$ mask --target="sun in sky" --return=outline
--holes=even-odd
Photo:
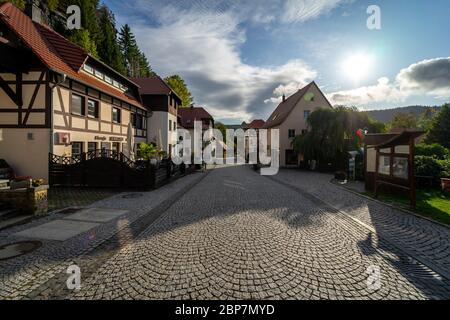
[[[370,76],[373,71],[374,61],[375,60],[373,55],[368,53],[363,53],[362,52],[358,53],[350,54],[342,63],[342,67],[343,75],[347,78],[354,82],[360,82],[366,79]]]

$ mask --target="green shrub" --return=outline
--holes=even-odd
[[[432,176],[434,184],[439,184],[439,181],[444,170],[444,168],[438,159],[433,157],[425,156],[415,156],[415,174],[418,176]]]
[[[446,158],[448,159],[440,160],[438,161],[440,164],[442,168],[441,175],[440,177],[443,178],[450,178],[450,158]]]
[[[446,148],[441,145],[436,143],[430,144],[425,144],[424,143],[416,145],[415,150],[415,154],[418,156],[423,156],[432,157],[442,160],[450,157],[450,151]]]

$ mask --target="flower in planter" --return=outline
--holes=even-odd
[[[33,180],[32,181],[32,185],[33,187],[37,187],[42,185],[46,182],[45,181],[44,179],[35,179]]]

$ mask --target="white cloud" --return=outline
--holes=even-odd
[[[229,12],[199,12],[191,10],[177,10],[169,6],[160,12],[158,26],[149,26],[144,23],[135,22],[132,26],[141,47],[148,56],[157,72],[164,76],[172,74],[179,74],[185,79],[195,98],[197,105],[205,106],[211,114],[219,119],[235,119],[235,121],[249,120],[255,117],[265,117],[273,111],[273,105],[265,103],[274,93],[279,95],[281,86],[302,86],[316,77],[316,72],[300,60],[292,60],[282,65],[276,66],[259,67],[250,65],[243,62],[239,51],[240,47],[245,41],[245,31],[239,27],[239,19]]]
[[[344,1],[340,0],[287,0],[284,5],[284,8],[282,17],[283,21],[291,23],[294,22],[301,22],[315,18],[322,14],[330,12],[334,8]]]
[[[354,89],[335,92],[328,94],[331,103],[348,105],[365,106],[379,102],[400,102],[404,101],[408,98],[421,95],[433,96],[439,98],[450,98],[450,57],[448,58],[438,58],[421,61],[413,64],[408,67],[401,70],[396,77],[395,82],[391,82],[387,77],[381,77],[375,85],[362,87]]]
[[[406,68],[401,70],[397,76],[397,81],[402,91],[413,93],[421,93],[445,98],[450,96],[450,57],[445,58],[439,58],[424,60],[417,63],[413,64]]]

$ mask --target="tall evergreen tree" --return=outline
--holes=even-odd
[[[147,58],[143,52],[142,54],[141,52],[139,61],[140,67],[140,76],[143,77],[147,77],[154,76],[155,74],[150,65]]]
[[[103,31],[97,45],[98,54],[101,60],[113,68],[120,73],[125,74],[125,68],[123,64],[123,59],[117,40],[117,31],[115,25],[115,20],[113,15],[109,8],[104,5],[98,10],[99,27]]]
[[[152,74],[151,68],[145,54],[141,52],[137,44],[135,37],[127,23],[121,29],[119,35],[119,44],[124,61],[124,65],[126,69],[127,76],[134,77],[146,77]]]

